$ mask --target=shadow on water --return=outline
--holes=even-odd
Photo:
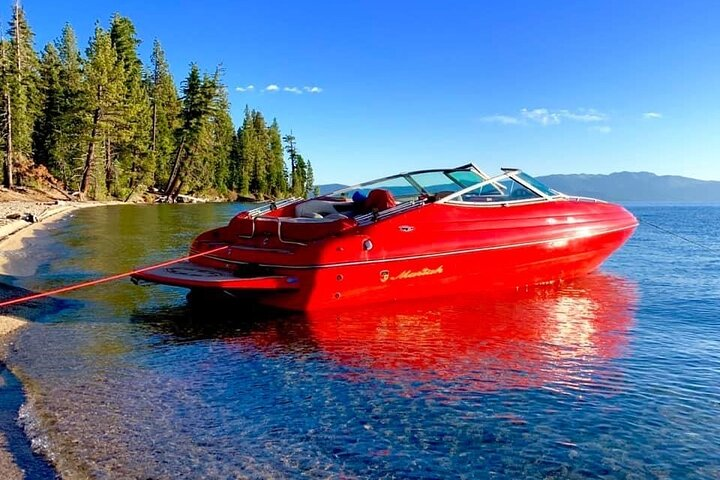
[[[80,305],[80,302],[56,297],[47,297],[0,308],[0,315],[8,315],[18,317],[30,321],[41,321],[49,317],[52,313],[69,308]],[[13,285],[13,277],[0,275],[0,302],[12,300],[32,295],[40,292],[33,291]]]
[[[277,313],[230,301],[192,302],[177,307],[136,310],[130,320],[163,336],[163,342],[176,343],[215,339],[242,349],[249,347],[266,355],[315,353],[343,368],[349,380],[379,380],[401,383],[447,381],[465,390],[484,391],[513,388],[537,388],[551,383],[581,388],[590,387],[593,382],[605,383],[595,373],[611,360],[625,354],[637,299],[636,284],[615,275],[597,273],[562,285],[535,288],[525,292],[507,292],[494,295],[446,297],[418,302],[397,302],[339,311],[335,310],[306,313]]]
[[[0,361],[0,430],[6,437],[8,450],[21,470],[25,472],[25,477],[32,479],[42,479],[57,478],[54,470],[44,458],[34,452],[28,439],[23,430],[18,424],[18,413],[20,408],[25,401],[25,395],[20,381]],[[36,321],[42,318],[47,318],[48,314],[71,306],[74,302],[56,298],[44,298],[17,305],[0,310],[0,314],[12,315],[31,321]],[[36,293],[23,288],[17,287],[11,284],[12,277],[0,276],[0,302],[22,297]]]

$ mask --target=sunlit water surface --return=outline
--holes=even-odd
[[[60,473],[73,477],[144,478],[720,478],[720,207],[630,206],[643,223],[628,244],[592,276],[560,286],[488,296],[434,299],[334,313],[273,315],[239,304],[191,309],[182,290],[164,287],[139,287],[125,281],[95,287],[15,311],[34,320],[13,345],[7,362],[27,392],[19,418],[35,449],[50,459]],[[199,232],[226,222],[240,207],[236,205],[193,205],[185,206],[122,206],[82,210],[32,247],[41,265],[34,277],[0,277],[4,283],[37,291],[122,271],[184,254],[191,239]],[[698,246],[650,226],[659,225],[707,247]],[[47,474],[39,468],[29,473],[39,479]],[[18,294],[5,287],[0,294],[6,297]]]

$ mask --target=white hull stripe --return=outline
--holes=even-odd
[[[374,264],[442,257],[480,252],[524,247],[593,237],[626,230],[637,227],[637,223],[633,225],[586,235],[563,237],[545,240],[493,246],[428,254],[380,259],[312,265],[293,265],[271,264],[258,264],[259,266],[264,267],[292,269],[315,269]],[[218,261],[233,264],[243,265],[255,262],[242,261],[238,261],[211,255],[205,257]]]

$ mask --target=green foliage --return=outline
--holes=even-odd
[[[290,191],[293,196],[307,197],[315,191],[314,182],[314,175],[312,167],[309,161],[305,161],[301,154],[298,153],[295,141],[295,137],[291,134],[282,137],[286,144],[286,150],[291,164],[290,179]]]
[[[85,133],[88,128],[88,111],[85,102],[85,86],[83,82],[82,61],[74,31],[70,25],[66,24],[59,39],[55,43],[60,59],[60,68],[59,81],[56,87],[59,100],[59,117],[49,124],[54,126],[48,161],[52,174],[61,179],[67,188],[78,189],[83,162],[83,156],[86,146]]]
[[[33,45],[34,35],[28,25],[24,11],[16,2],[7,32],[10,42],[3,41],[2,64],[2,89],[3,134],[2,139],[5,156],[5,184],[22,183],[22,176],[18,175],[16,180],[11,181],[13,168],[27,167],[33,164],[33,132],[35,124],[43,109],[40,74],[40,63]]]
[[[139,39],[132,20],[117,13],[112,18],[108,30],[97,24],[84,56],[79,51],[74,31],[66,24],[59,39],[45,47],[39,59],[33,48],[33,36],[21,8],[15,7],[8,31],[9,40],[0,40],[0,145],[4,154],[5,179],[12,179],[13,166],[43,164],[68,187],[94,198],[116,197],[127,198],[141,186],[162,187],[171,198],[181,193],[217,192],[229,195],[234,191],[260,198],[278,198],[288,194],[307,195],[312,188],[312,167],[296,152],[293,135],[283,137],[276,119],[269,126],[261,112],[246,108],[242,126],[236,131],[232,121],[227,89],[222,81],[220,68],[212,76],[202,72],[196,64],[192,64],[179,94],[160,43],[155,40],[149,64],[146,69],[138,54]],[[287,149],[291,160],[290,172],[285,163],[283,143],[293,139]]]
[[[93,198],[100,198],[110,193],[115,181],[115,170],[112,146],[124,132],[116,128],[123,123],[124,100],[127,94],[125,73],[122,62],[118,62],[118,56],[112,45],[110,34],[97,25],[93,36],[88,47],[84,71],[85,75],[84,84],[85,102],[92,116],[91,128],[88,140],[88,149],[80,187],[81,193],[86,194],[92,189]],[[103,162],[98,162],[96,153],[103,153]]]
[[[183,105],[181,115],[182,124],[177,132],[178,146],[176,151],[174,164],[165,190],[165,194],[173,198],[183,191],[194,192],[206,189],[212,186],[208,181],[215,173],[214,169],[213,146],[213,127],[217,122],[221,92],[221,85],[219,81],[219,73],[212,77],[201,73],[197,65],[192,63],[187,79],[183,82],[182,91],[182,99]]]
[[[43,100],[39,87],[40,70],[38,57],[34,49],[34,35],[28,26],[24,10],[17,4],[7,32],[11,39],[10,58],[10,70],[13,99],[12,103],[13,113],[13,140],[16,153],[28,159],[32,159],[32,133],[34,124],[42,109]]]
[[[39,86],[45,100],[42,113],[39,117],[33,133],[33,149],[35,162],[56,171],[62,170],[62,166],[56,165],[53,153],[57,135],[55,125],[62,116],[62,101],[60,87],[60,81],[61,59],[58,51],[53,44],[49,44],[45,47],[40,64],[40,81]]]
[[[214,114],[211,118],[212,147],[210,152],[209,162],[215,161],[213,180],[213,184],[216,190],[222,193],[226,193],[230,188],[231,165],[235,133],[234,128],[230,114],[230,105],[226,88],[223,86],[219,88],[215,99]],[[215,82],[220,85],[220,80],[216,77]]]
[[[287,170],[285,164],[283,154],[282,138],[278,123],[275,119],[272,124],[268,126],[262,114],[246,107],[243,124],[238,131],[230,169],[232,185],[239,190],[242,195],[252,195],[256,198],[277,198],[285,196],[289,193],[288,188]]]
[[[287,170],[285,165],[280,128],[276,119],[274,119],[272,124],[268,130],[269,149],[268,172],[268,183],[270,187],[270,194],[274,197],[280,197],[286,195],[288,190],[287,179]]]
[[[173,154],[176,148],[176,142],[175,133],[179,126],[181,103],[163,51],[159,41],[155,40],[151,60],[151,69],[146,75],[145,82],[149,93],[151,113],[150,148],[151,160],[154,164],[154,171],[153,184],[158,185],[164,185],[168,182]]]

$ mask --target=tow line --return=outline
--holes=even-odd
[[[713,251],[717,251],[717,249],[712,247],[693,240],[682,235],[676,233],[670,230],[638,217],[642,223],[652,227],[662,232],[670,235],[689,243],[707,250]]]
[[[1,302],[0,307],[1,308],[30,301],[87,287],[112,281],[127,277],[150,270],[171,265],[196,258],[214,253],[227,248],[227,246],[222,246],[206,251],[142,268],[94,280],[79,283],[55,289],[48,291],[29,295]]]

